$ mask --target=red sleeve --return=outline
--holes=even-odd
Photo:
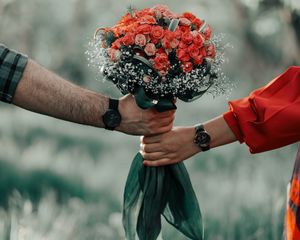
[[[229,102],[229,111],[223,115],[225,120],[237,138],[241,143],[245,142],[249,147],[251,153],[256,153],[270,150],[284,146],[295,142],[300,141],[300,67],[290,67],[287,71],[277,77],[267,85],[254,91],[247,97]]]

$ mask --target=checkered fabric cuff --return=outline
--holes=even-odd
[[[0,100],[4,102],[11,103],[16,89],[18,84],[21,79],[28,60],[28,57],[8,48],[0,43]]]

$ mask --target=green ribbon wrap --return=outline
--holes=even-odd
[[[161,216],[164,216],[165,219],[187,237],[194,240],[203,240],[203,227],[201,214],[199,205],[187,171],[183,162],[172,165],[160,167],[145,167],[143,164],[143,157],[139,152],[135,157],[132,163],[126,183],[124,194],[123,213],[123,224],[127,240],[136,240],[136,236],[141,240],[156,240],[161,231]],[[175,103],[170,99],[153,100],[147,96],[142,87],[135,90],[135,98],[137,103],[141,108],[146,109],[153,107],[160,112],[176,109]]]

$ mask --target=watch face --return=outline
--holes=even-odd
[[[115,110],[111,109],[110,109],[104,114],[103,119],[103,121],[107,127],[114,128],[118,126],[119,126],[119,125],[121,121],[121,116],[119,112]]]
[[[210,141],[210,137],[208,133],[204,131],[197,133],[196,140],[195,138],[195,143],[199,145],[201,147],[205,147],[209,146]]]

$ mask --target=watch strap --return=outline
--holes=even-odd
[[[200,150],[204,152],[210,150],[210,146],[209,145],[205,147],[199,147],[202,149]]]
[[[109,98],[109,109],[112,109],[118,111],[119,101],[120,100],[116,99]]]
[[[195,126],[196,132],[196,133],[200,132],[205,131],[203,124],[198,124]]]
[[[119,101],[120,100],[116,99],[109,98],[109,105],[108,110],[114,110],[118,112]],[[116,128],[114,127],[108,126],[105,121],[103,121],[105,126],[105,129],[108,130],[112,131]]]
[[[105,129],[107,130],[114,131],[115,128],[113,127],[109,127],[109,126],[105,124]]]

